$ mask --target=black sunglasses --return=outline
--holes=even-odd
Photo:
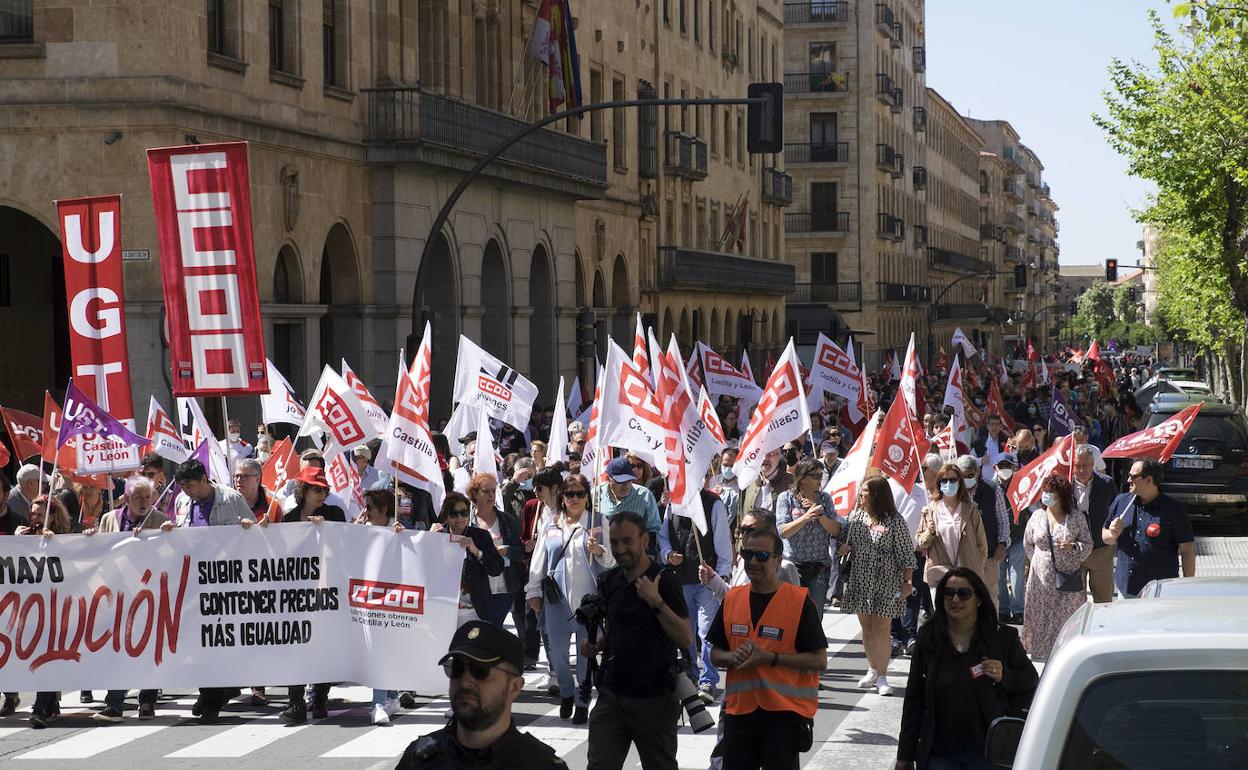
[[[454,657],[443,663],[442,667],[448,679],[461,679],[466,671],[474,679],[478,681],[484,681],[488,679],[495,665],[482,663],[474,660],[458,657]]]
[[[741,557],[744,561],[754,560],[760,563],[765,563],[769,561],[773,554],[769,551],[749,549],[742,549],[739,553]]]
[[[469,516],[469,509],[452,509],[448,514],[448,518],[463,517]]]
[[[971,599],[975,594],[974,590],[970,588],[951,588],[945,587],[941,593],[942,597],[946,599],[950,599],[955,597],[963,601]]]
[[[566,490],[563,492],[563,496],[573,498],[583,498],[588,496],[588,492],[585,490]]]

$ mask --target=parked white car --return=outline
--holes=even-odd
[[[1248,598],[1248,577],[1236,576],[1208,576],[1187,578],[1171,578],[1149,581],[1139,593],[1139,598],[1163,598],[1167,599],[1235,597],[1240,598]]]
[[[993,723],[987,740],[987,757],[992,766],[1020,770],[1209,770],[1248,767],[1248,598],[1162,598],[1084,605],[1064,626],[1025,720],[1002,717]]]

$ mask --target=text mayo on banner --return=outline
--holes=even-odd
[[[236,142],[148,150],[148,161],[159,246],[169,340],[174,396],[261,394],[268,391],[266,362],[256,283],[246,143]]]
[[[436,692],[446,687],[446,677],[436,662],[448,646],[455,627],[463,551],[448,535],[328,522],[277,524],[265,528],[205,527],[134,536],[130,533],[0,538],[0,663],[6,687],[21,691],[278,685],[308,681],[342,681],[368,686]]]

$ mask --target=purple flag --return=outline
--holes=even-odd
[[[1075,414],[1062,390],[1056,388],[1053,393],[1052,407],[1049,422],[1049,433],[1052,440],[1072,433],[1075,426],[1084,424]]]
[[[151,444],[150,440],[133,432],[122,423],[113,417],[76,387],[71,378],[67,387],[59,432],[57,438],[58,449],[76,435],[91,434],[135,446],[147,446]]]

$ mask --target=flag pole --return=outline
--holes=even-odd
[[[223,427],[223,434],[225,437],[225,452],[227,467],[227,471],[232,477],[235,470],[234,465],[234,461],[231,455],[229,435],[229,418],[227,400],[226,396],[220,396],[222,409]],[[231,477],[230,482],[234,481]],[[211,459],[211,452],[209,455]]]

